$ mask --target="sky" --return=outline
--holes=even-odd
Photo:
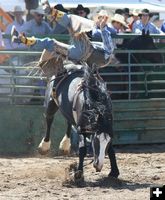
[[[21,6],[24,10],[25,8],[25,1],[23,0],[0,0],[0,7],[4,10],[9,11],[13,11],[14,6],[17,5]]]
[[[93,4],[95,5],[99,3],[100,7],[102,3],[103,4],[124,4],[126,8],[127,6],[125,5],[130,4],[135,4],[140,3],[138,4],[147,3],[151,4],[155,5],[155,4],[161,7],[164,7],[164,11],[165,9],[165,0],[101,0],[101,4],[99,0],[49,0],[50,3],[54,3],[55,4],[59,3],[64,4],[71,4],[76,6],[78,4]],[[0,0],[0,7],[7,11],[12,11],[14,7],[14,5],[20,5],[23,9],[25,8],[25,4],[24,0]],[[39,0],[41,2],[45,0]]]

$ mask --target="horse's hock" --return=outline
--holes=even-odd
[[[147,70],[129,73],[128,71],[117,70],[112,72],[109,71],[112,67],[107,67],[101,70],[101,75],[107,83],[109,89],[113,85],[117,86],[116,90],[111,90],[113,103],[114,125],[114,144],[136,144],[159,143],[165,143],[165,128],[164,124],[165,118],[165,113],[164,109],[165,105],[165,100],[164,96],[165,88],[164,73],[165,75],[164,63],[159,63],[159,68],[147,71]],[[0,66],[1,71],[0,94],[0,112],[3,113],[0,118],[0,134],[1,138],[0,143],[0,155],[13,155],[34,154],[41,139],[44,134],[45,128],[45,119],[44,112],[45,108],[43,107],[45,86],[44,79],[41,81],[40,77],[34,75],[28,76],[28,75],[32,69],[27,66],[23,66],[24,63],[28,63],[30,61],[38,60],[40,55],[35,52],[28,52],[28,58],[27,56],[27,52],[17,52],[14,59],[12,59]],[[60,113],[55,118],[56,127],[53,126],[51,131],[55,133],[55,137],[52,137],[52,149],[53,153],[58,151],[58,147],[65,131],[65,122]],[[157,66],[150,63],[140,63],[147,68]],[[137,79],[131,80],[134,74],[138,75]],[[136,98],[132,99],[132,94],[138,94]],[[123,89],[120,85],[124,85],[128,86]],[[12,55],[16,52],[6,52]],[[113,97],[114,96],[118,97],[115,100]]]

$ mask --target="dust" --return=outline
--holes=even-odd
[[[74,157],[46,157],[38,158],[40,157],[26,158],[0,158],[0,199],[3,200],[48,200],[68,200],[66,199],[81,200],[106,200],[110,199],[117,200],[130,200],[149,199],[150,193],[150,187],[154,185],[161,185],[165,184],[165,145],[150,145],[146,146],[142,146],[130,148],[121,147],[121,149],[117,149],[117,154],[116,152],[118,166],[120,171],[120,175],[118,179],[113,179],[108,177],[110,170],[109,160],[106,156],[104,166],[101,172],[96,172],[91,163],[84,167],[84,180],[79,182],[79,184],[75,183],[74,176],[75,169],[77,166],[78,158]],[[89,163],[90,159],[86,157],[84,165],[85,164]]]

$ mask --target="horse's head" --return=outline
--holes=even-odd
[[[103,166],[105,154],[108,147],[111,141],[112,131],[112,115],[108,114],[109,113],[105,114],[99,116],[98,119],[98,124],[97,131],[94,135],[93,137],[92,144],[94,156],[94,164],[93,164],[96,169],[96,171],[101,171],[101,170]]]
[[[143,30],[142,35],[141,35],[133,39],[129,42],[127,44],[127,49],[138,50],[154,50],[158,48],[156,47],[152,37],[149,34],[149,32],[145,33]],[[161,63],[163,59],[162,55],[163,54],[154,52],[155,53],[135,53],[134,55],[139,63],[141,60],[145,60],[150,62],[153,63]]]
[[[111,139],[110,135],[102,132],[103,133],[97,134],[96,132],[93,138],[92,142],[94,157],[94,161],[93,165],[96,169],[97,172],[100,172],[103,166],[104,160],[106,149],[107,148],[109,144]]]
[[[94,166],[96,169],[96,171],[101,171],[102,168],[105,155],[106,149],[111,140],[112,132],[112,107],[111,100],[108,93],[106,86],[106,85],[99,76],[93,73],[93,70],[95,70],[94,66],[89,68],[89,66],[85,64],[84,69],[83,83],[84,99],[84,103],[83,107],[84,109],[79,120],[79,125],[81,128],[81,132],[86,133],[84,132],[89,133],[89,132],[93,134],[92,139],[92,144],[94,155]]]

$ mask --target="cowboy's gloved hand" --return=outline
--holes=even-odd
[[[53,7],[51,14],[53,20],[58,22],[64,15],[65,13],[54,8]]]
[[[51,22],[57,22],[63,17],[65,13],[54,8],[51,8],[51,11],[49,15],[47,15],[48,20]]]

